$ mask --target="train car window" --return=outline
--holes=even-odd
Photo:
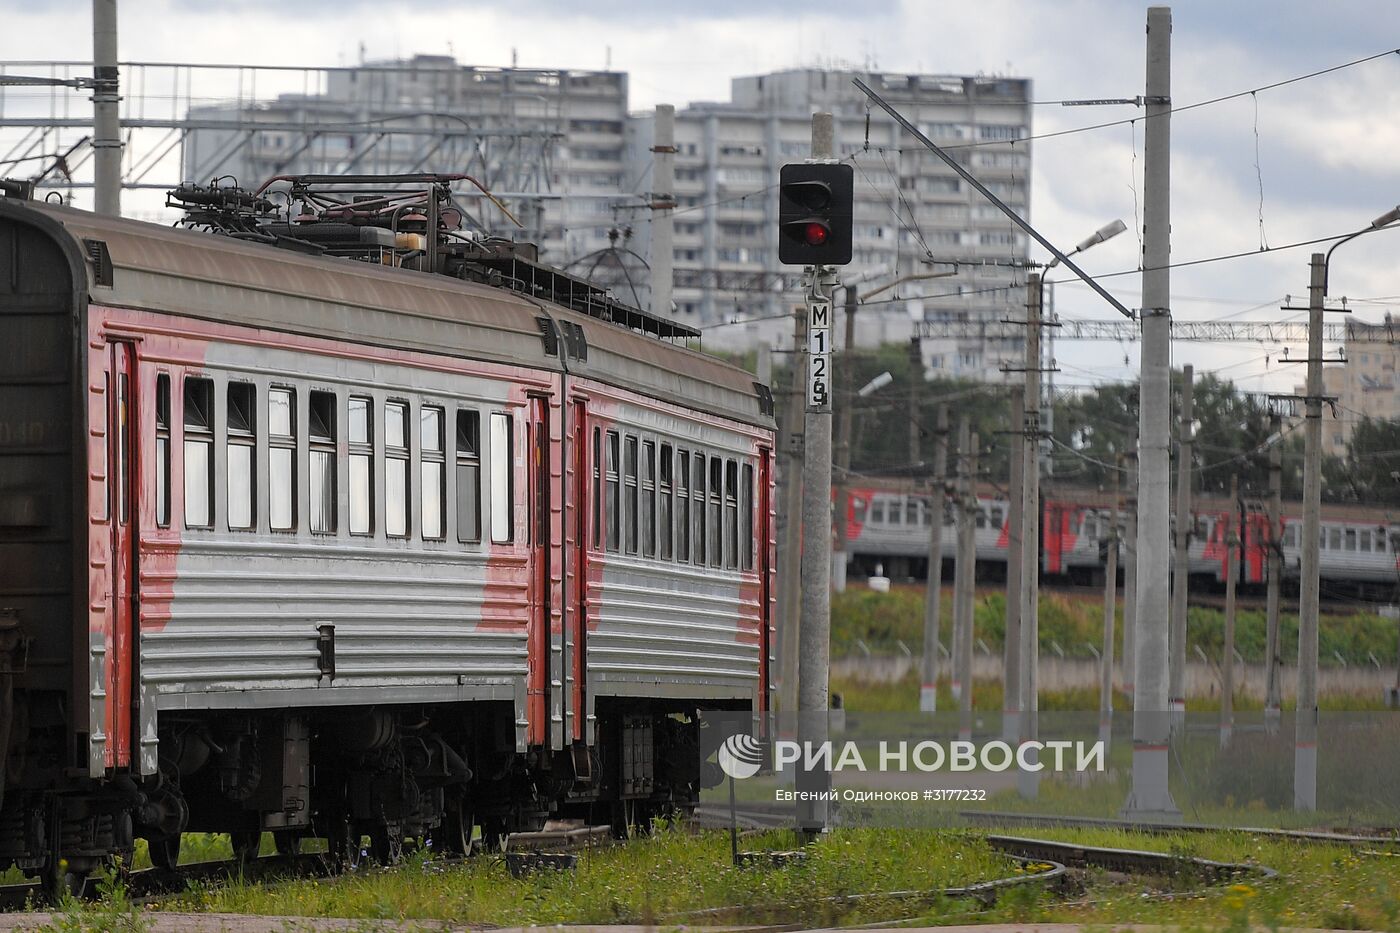
[[[888,503],[888,507],[886,511],[886,518],[889,524],[894,525],[901,525],[903,522],[903,504],[901,500],[896,499]]]
[[[1382,528],[1377,528],[1375,534],[1375,550],[1378,552],[1384,552],[1388,551],[1386,530]]]
[[[906,524],[914,526],[919,525],[919,504],[916,498],[911,497],[906,500],[905,512]]]
[[[614,431],[607,431],[606,438],[605,463],[605,477],[606,549],[611,552],[617,552],[620,548],[621,524],[620,469],[620,436]]]
[[[868,508],[868,502],[861,498],[853,498],[851,507],[853,519],[859,523],[863,523],[866,519]]]
[[[743,570],[752,570],[754,566],[754,552],[756,545],[754,508],[754,466],[746,462],[742,468],[741,497],[740,512],[742,523],[740,534],[740,557]]]
[[[158,527],[168,528],[170,523],[170,376],[165,373],[159,373],[156,382],[156,461],[155,465],[156,477],[156,520]]]
[[[335,534],[337,530],[336,449],[336,395],[330,392],[312,391],[309,396],[310,488],[309,492],[310,530],[318,534]]]
[[[256,504],[255,459],[255,387],[250,383],[230,382],[227,387],[226,429],[227,437],[226,494],[228,503],[227,518],[229,530],[252,530],[255,526]]]
[[[724,507],[725,513],[725,543],[724,564],[729,569],[738,569],[739,527],[738,465],[735,460],[731,459],[725,461]]]
[[[352,397],[348,399],[347,410],[349,465],[349,530],[352,535],[371,535],[373,531],[373,403],[369,397]]]
[[[385,532],[389,537],[404,538],[409,535],[408,504],[410,500],[409,477],[410,458],[408,421],[409,413],[407,401],[387,401],[385,406]]]
[[[289,531],[295,528],[295,414],[295,393],[289,388],[271,388],[268,393],[269,471],[268,498],[270,526],[273,530]]]
[[[982,529],[987,527],[987,517],[985,512],[979,507],[975,507],[974,512],[974,524],[977,529]]]
[[[932,511],[934,507],[934,503],[932,499],[923,501],[923,507],[920,514],[920,524],[924,527],[930,526],[931,522]]]
[[[1355,529],[1351,528],[1343,529],[1343,546],[1345,551],[1357,551],[1357,533]]]
[[[122,372],[118,378],[117,412],[118,416],[118,450],[117,465],[118,473],[116,485],[118,504],[118,521],[122,524],[128,524],[130,517],[130,478],[131,474],[130,455],[130,395],[129,374]]]
[[[1372,552],[1372,533],[1368,528],[1359,532],[1358,538],[1359,550],[1363,552]]]
[[[709,552],[709,562],[712,567],[720,567],[724,565],[723,506],[723,461],[718,457],[711,456],[709,460],[710,469],[709,476],[709,502],[710,506],[708,519],[710,531]]]
[[[212,381],[208,379],[187,377],[184,382],[184,492],[185,524],[187,528],[213,528],[213,430],[214,418]]]
[[[641,513],[640,530],[642,555],[646,557],[654,557],[656,553],[656,520],[657,502],[655,452],[655,442],[650,440],[642,442],[642,457],[640,466],[641,478]]]
[[[443,408],[423,405],[420,409],[420,436],[421,456],[420,471],[422,506],[421,534],[425,540],[443,540],[446,534],[445,495],[445,448],[444,431],[445,417]]]
[[[697,565],[705,565],[706,545],[706,511],[705,488],[706,478],[704,453],[696,452],[693,457],[692,512],[692,560]]]
[[[993,528],[999,530],[1002,528],[1004,519],[1004,510],[998,506],[991,509],[991,524]]]
[[[671,444],[663,443],[660,446],[658,520],[657,530],[659,547],[659,557],[664,560],[672,560],[674,551],[673,540],[672,504],[674,488],[674,452]]]
[[[458,410],[456,436],[456,484],[457,532],[459,543],[476,543],[480,541],[481,530],[480,509],[480,435],[479,412],[472,410]]]
[[[885,509],[883,500],[873,500],[871,506],[871,516],[870,521],[874,524],[883,524],[885,520]]]
[[[514,539],[514,484],[513,417],[504,413],[492,413],[490,417],[491,467],[490,487],[491,491],[491,533],[493,543],[511,543]]]
[[[604,524],[603,511],[602,464],[601,428],[594,427],[593,436],[592,466],[593,476],[592,541],[594,550],[601,548],[601,530]]]
[[[638,550],[639,513],[638,490],[638,441],[636,437],[626,436],[624,444],[624,497],[625,551],[629,554],[636,554]]]
[[[1341,528],[1334,527],[1329,530],[1329,542],[1328,546],[1330,550],[1341,550]]]
[[[690,453],[681,449],[677,454],[676,513],[675,521],[676,529],[676,560],[686,562],[690,560],[691,545],[690,534],[691,511],[690,472]]]

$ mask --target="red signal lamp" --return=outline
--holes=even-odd
[[[820,246],[826,243],[829,237],[830,232],[829,228],[826,224],[814,221],[810,221],[805,226],[803,231],[804,239],[807,245],[812,246]]]

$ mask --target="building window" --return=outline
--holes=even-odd
[[[256,504],[255,458],[255,387],[249,383],[231,382],[227,387],[226,431],[228,526],[231,530],[252,530],[255,526]]]
[[[213,382],[208,379],[186,377],[184,384],[184,490],[185,524],[187,528],[211,528],[213,523],[213,425],[214,421],[213,398]]]
[[[373,404],[371,399],[366,397],[350,397],[347,406],[349,457],[349,530],[352,535],[371,535],[373,531],[373,453]]]
[[[511,543],[514,538],[514,487],[513,419],[510,415],[502,413],[492,413],[490,417],[491,471],[490,483],[491,495],[491,533],[493,543]]]
[[[168,528],[170,523],[170,376],[165,373],[157,374],[156,387],[156,520],[158,527]]]
[[[420,471],[422,506],[421,534],[425,540],[441,540],[445,538],[445,468],[444,411],[441,407],[423,406],[420,410],[420,448],[421,456]]]
[[[389,537],[403,538],[408,536],[409,471],[410,455],[409,449],[408,402],[390,401],[385,403],[385,532]]]
[[[671,444],[662,443],[660,447],[658,516],[657,529],[659,558],[670,561],[673,557],[673,539],[672,504],[674,485],[674,472],[673,449]]]
[[[476,543],[480,541],[481,531],[480,508],[480,435],[479,412],[472,410],[458,410],[456,436],[456,482],[457,532],[459,543]]]

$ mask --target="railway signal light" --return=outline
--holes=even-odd
[[[793,163],[782,166],[780,177],[779,212],[779,259],[783,264],[806,265],[846,265],[852,257],[853,169],[848,163]]]

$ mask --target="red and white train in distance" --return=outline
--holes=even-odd
[[[463,234],[445,176],[284,180],[285,209],[242,189],[187,187],[174,194],[198,229],[172,229],[0,196],[0,745],[8,754],[0,803],[0,863],[43,875],[56,890],[144,836],[158,866],[176,863],[182,831],[227,832],[246,857],[269,830],[283,852],[321,835],[344,864],[357,862],[365,835],[379,859],[394,860],[405,837],[430,837],[436,848],[467,852],[477,824],[487,842],[562,815],[625,827],[695,802],[699,788],[702,711],[769,709],[773,587],[773,400],[747,373],[682,345],[694,331],[623,305],[596,287],[533,262],[532,248]]]
[[[1300,562],[1301,513],[1298,502],[1283,502],[1281,534],[1271,535],[1263,501],[1253,497],[1233,504],[1223,497],[1197,496],[1193,503],[1193,525],[1188,552],[1191,577],[1223,586],[1227,574],[1226,534],[1231,527],[1241,537],[1236,581],[1246,585],[1266,583],[1269,542],[1276,541],[1281,548],[1284,581],[1296,586]],[[904,481],[887,481],[852,488],[846,517],[850,559],[860,572],[873,573],[878,564],[893,578],[925,576],[930,532],[927,486]],[[1400,518],[1382,510],[1348,505],[1324,505],[1320,529],[1320,573],[1330,592],[1392,599],[1400,582]],[[1082,582],[1102,581],[1113,504],[1106,493],[1056,485],[1043,492],[1041,523],[1041,573]],[[980,574],[1003,576],[1007,553],[1009,503],[1002,492],[988,485],[979,490],[975,537]],[[951,562],[955,553],[953,505],[944,504],[943,558]],[[1120,541],[1126,525],[1123,511],[1118,512]]]

